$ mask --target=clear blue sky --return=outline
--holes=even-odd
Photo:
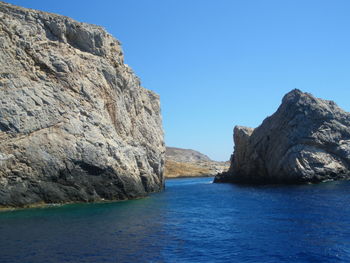
[[[228,160],[233,148],[232,131],[234,125],[258,126],[266,116],[271,115],[277,108],[284,94],[295,88],[312,93],[318,97],[333,100],[346,110],[350,112],[350,1],[346,0],[216,0],[108,0],[101,1],[83,0],[62,0],[58,1],[44,0],[12,0],[8,2],[26,7],[62,14],[84,22],[101,25],[122,42],[126,63],[130,65],[141,79],[143,86],[160,94],[167,145],[198,150],[217,160]]]

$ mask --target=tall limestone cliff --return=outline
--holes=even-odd
[[[276,113],[265,119],[261,125],[255,129],[245,127],[235,126],[234,135],[235,148],[229,171],[216,176],[215,182],[263,183],[291,183],[318,182],[326,180],[350,179],[350,113],[344,111],[333,102],[316,98],[308,93],[304,93],[298,90],[294,90],[284,96],[281,104]]]
[[[23,206],[40,203],[86,202],[105,200],[121,200],[143,196],[150,192],[160,191],[164,186],[163,171],[165,146],[164,146],[159,97],[154,93],[141,87],[139,80],[128,66],[124,64],[120,43],[101,27],[78,22],[63,16],[17,7],[0,1],[0,196],[0,207]]]

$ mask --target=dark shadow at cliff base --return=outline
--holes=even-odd
[[[228,183],[244,185],[294,185],[311,184],[315,184],[330,181],[345,181],[350,180],[350,174],[330,174],[326,176],[315,176],[311,178],[281,178],[261,176],[244,176],[233,174],[227,173],[229,172],[225,172],[216,175],[214,179],[213,183]]]

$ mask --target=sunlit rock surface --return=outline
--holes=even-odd
[[[235,147],[229,171],[216,176],[215,182],[265,183],[287,183],[318,182],[328,180],[348,179],[350,175],[349,169],[350,161],[350,114],[341,109],[334,102],[316,98],[308,93],[304,93],[299,90],[294,90],[284,96],[281,104],[276,113],[265,119],[261,125],[255,129],[237,126],[234,130],[234,137]]]
[[[119,200],[139,197],[163,189],[163,181],[164,146],[159,97],[154,93],[140,86],[140,81],[123,61],[123,54],[119,42],[99,26],[77,22],[67,17],[18,7],[0,2],[0,190],[0,206],[23,206],[40,203],[85,202],[105,200]]]

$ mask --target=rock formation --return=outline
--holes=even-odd
[[[229,162],[217,162],[212,160],[207,156],[197,151],[189,149],[184,149],[172,147],[166,147],[165,170],[164,174],[166,178],[185,177],[208,176],[213,176],[224,171],[228,170],[229,166]]]
[[[105,200],[119,200],[139,197],[163,189],[163,181],[164,146],[159,97],[154,93],[141,87],[139,80],[128,66],[124,64],[120,43],[102,28],[98,26],[77,22],[67,17],[18,7],[0,2],[0,166],[0,206],[12,207],[43,203],[86,202]]]
[[[350,113],[345,112],[333,102],[316,98],[309,94],[294,90],[284,96],[281,104],[276,113],[265,119],[261,125],[255,129],[236,126],[234,130],[234,137],[235,147],[229,171],[216,176],[215,182],[265,183],[291,183],[318,182],[327,180],[348,179],[350,175]]]

